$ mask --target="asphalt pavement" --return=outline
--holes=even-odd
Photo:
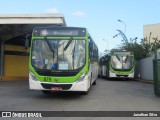
[[[90,94],[85,95],[75,92],[71,92],[53,93],[49,95],[45,95],[40,91],[33,91],[29,90],[29,88],[28,81],[0,81],[0,111],[160,111],[160,98],[158,98],[154,95],[153,88],[153,84],[144,83],[137,81],[132,80],[134,81],[109,80],[98,78],[97,81],[97,85],[93,85],[89,93]]]

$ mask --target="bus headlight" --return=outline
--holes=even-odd
[[[78,79],[77,82],[83,81],[86,75],[85,71]]]
[[[35,81],[39,81],[38,80],[32,72],[30,70],[29,74],[29,78]]]

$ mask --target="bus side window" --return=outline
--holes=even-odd
[[[98,60],[98,48],[96,46],[95,55],[95,59]]]
[[[107,65],[107,62],[108,58],[106,56],[105,61],[105,65]]]
[[[89,42],[89,55],[90,59],[94,60],[98,60],[98,56],[99,58],[98,53],[98,49],[94,42],[93,41],[91,37],[88,38]]]
[[[97,45],[93,44],[93,57],[95,61],[96,59],[96,46]]]
[[[93,42],[91,40],[89,43],[89,55],[90,59],[93,59]]]

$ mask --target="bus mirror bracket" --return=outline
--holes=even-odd
[[[31,38],[31,34],[27,34],[26,36],[25,43],[25,49],[28,49],[30,46]]]

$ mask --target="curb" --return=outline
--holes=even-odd
[[[153,84],[155,82],[152,80],[148,80],[136,79],[137,81],[147,83]]]

